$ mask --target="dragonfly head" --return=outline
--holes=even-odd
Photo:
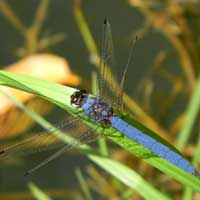
[[[80,108],[82,105],[83,101],[88,95],[87,91],[85,90],[78,90],[74,92],[71,96],[71,105],[76,108]]]

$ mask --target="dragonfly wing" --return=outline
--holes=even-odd
[[[122,73],[116,73],[119,71],[114,61],[114,52],[112,36],[111,27],[109,22],[107,19],[104,21],[103,28],[102,44],[101,51],[101,55],[99,71],[98,76],[99,76],[98,81],[99,79],[99,91],[100,95],[104,100],[112,105],[122,111],[123,109],[123,92],[125,79],[128,67],[130,63],[133,51],[134,44],[137,39],[137,38],[134,39],[132,44],[131,47],[127,62],[125,66]]]
[[[126,76],[128,69],[129,66],[132,58],[133,54],[134,47],[138,38],[137,39],[137,35],[134,40],[132,42],[131,47],[129,53],[128,59],[126,64],[123,70],[123,72],[121,76],[120,82],[119,93],[118,92],[119,100],[119,104],[122,112],[123,110],[123,101],[124,85]]]
[[[0,151],[0,159],[3,159],[8,157],[12,157],[18,155],[27,155],[39,152],[44,150],[48,150],[51,149],[50,147],[54,148],[49,144],[49,140],[52,140],[56,139],[55,137],[48,133],[38,133],[40,134],[33,135],[29,137],[24,139],[21,141],[8,146]],[[54,146],[55,144],[55,143],[53,144]],[[57,148],[55,146],[53,147]]]
[[[68,134],[73,133],[80,134],[86,128],[84,128],[82,123],[81,124],[78,118],[70,118],[68,117],[53,126],[51,126],[48,130],[35,135],[30,136],[26,138],[21,141],[9,146],[5,148],[0,151],[0,159],[7,157],[12,157],[18,155],[27,155],[43,151],[45,151],[61,147],[64,143],[62,139],[58,137],[62,134],[55,134],[57,130],[62,130],[62,132],[66,132]],[[78,126],[79,128],[79,124],[83,128],[81,129],[77,129]],[[73,131],[76,130],[78,131]]]
[[[113,65],[114,59],[114,52],[112,36],[110,24],[108,20],[106,18],[103,25],[102,41],[101,48],[101,54],[99,71],[98,75],[99,85],[99,91],[101,98],[106,98],[105,92],[107,83],[110,77],[108,77],[108,70],[110,66],[108,64]]]
[[[87,131],[79,136],[80,137],[73,138],[73,141],[69,144],[64,144],[61,148],[46,159],[39,164],[34,167],[26,172],[25,175],[26,176],[31,174],[37,170],[50,162],[58,157],[65,152],[66,152],[74,148],[78,148],[83,144],[89,143],[97,139],[99,135],[97,134],[96,134],[95,130],[88,129],[88,131]]]
[[[117,79],[117,69],[114,60],[114,52],[112,35],[111,28],[109,21],[106,18],[103,25],[103,32],[102,39],[101,52],[100,65],[97,75],[98,73],[98,78],[99,94],[102,99],[120,109],[122,100],[121,101],[122,96],[119,94],[121,94],[121,90],[119,82]]]

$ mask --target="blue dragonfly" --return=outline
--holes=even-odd
[[[112,45],[111,31],[109,22],[105,19],[104,26],[103,44],[102,53],[101,68],[100,77],[100,97],[89,97],[85,90],[78,90],[72,94],[71,99],[71,104],[76,108],[80,108],[88,117],[90,119],[101,124],[103,126],[110,126],[123,134],[129,138],[142,145],[148,149],[156,155],[166,160],[172,164],[189,173],[198,176],[200,176],[199,172],[195,169],[193,165],[188,161],[180,154],[162,143],[129,124],[117,115],[114,110],[110,104],[108,104],[109,100],[106,99],[106,86],[105,81],[110,79],[105,78],[105,74],[109,74],[107,70],[107,61],[112,54]],[[121,82],[120,87],[112,88],[108,88],[108,95],[110,94],[110,90],[114,90],[115,99],[119,100],[118,101],[118,105],[123,109],[123,103],[122,99],[123,95],[123,86],[128,66],[130,62],[133,48],[131,49],[128,61],[123,74]]]
[[[111,72],[108,68],[110,60],[112,60],[113,56],[112,36],[109,22],[106,19],[103,25],[103,36],[100,69],[98,73],[99,91],[99,97],[92,97],[88,94],[86,90],[78,90],[74,92],[71,96],[71,104],[73,108],[78,110],[79,112],[83,112],[87,117],[95,123],[102,126],[103,128],[110,127],[114,128],[114,129],[148,149],[157,156],[161,157],[179,168],[193,175],[200,176],[197,170],[193,167],[191,163],[185,159],[182,155],[150,136],[144,133],[140,130],[131,125],[122,119],[115,111],[111,105],[113,105],[123,111],[123,103],[122,99],[123,95],[123,87],[126,73],[130,62],[134,44],[133,42],[127,64],[125,67],[119,86],[117,86],[115,79],[111,78]],[[78,137],[76,137],[76,140],[69,145],[63,144],[58,143],[56,147],[60,148],[55,153],[38,165],[28,171],[26,174],[27,176],[51,161],[66,151],[72,148],[76,147],[80,144],[90,142],[98,138],[98,134],[95,133],[95,130],[92,131],[85,127],[85,131]],[[18,146],[21,150],[21,148],[25,143],[34,141],[35,140],[44,141],[48,138],[55,137],[50,134],[41,134],[28,139],[5,149],[0,152],[1,154],[5,154],[14,151],[15,152]],[[66,130],[70,130],[68,129],[75,124],[78,125],[78,117],[69,120],[65,120],[65,122],[59,123],[58,128],[66,128]],[[50,130],[51,133],[55,130]],[[111,96],[113,98],[107,98]]]

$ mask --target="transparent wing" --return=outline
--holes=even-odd
[[[98,75],[99,85],[99,91],[101,98],[106,99],[107,97],[107,95],[105,93],[106,90],[108,85],[108,81],[109,81],[111,77],[107,77],[109,76],[109,71],[108,73],[109,67],[113,66],[114,60],[114,52],[112,36],[110,24],[108,20],[106,18],[103,25],[102,42],[101,49],[101,53],[100,66]],[[110,74],[111,76],[111,72],[110,70]]]
[[[97,135],[95,130],[88,129],[86,132],[75,138],[73,138],[73,140],[70,144],[66,144],[62,145],[62,147],[50,156],[40,163],[31,169],[26,172],[25,175],[26,177],[34,172],[47,164],[58,157],[65,152],[66,152],[74,148],[78,148],[80,145],[88,143],[93,141],[97,139],[99,135],[98,133]]]
[[[101,48],[101,55],[99,73],[98,72],[99,78],[98,77],[99,83],[99,89],[100,97],[107,102],[113,105],[119,109],[121,109],[121,104],[122,100],[121,89],[119,81],[117,79],[117,67],[114,62],[114,52],[112,36],[111,27],[109,22],[106,18],[103,25],[102,45]]]
[[[123,89],[126,75],[128,67],[130,63],[134,45],[137,38],[134,40],[129,54],[127,63],[123,69],[123,73],[118,73],[118,67],[115,65],[114,60],[114,52],[112,36],[111,27],[109,22],[106,18],[103,25],[103,32],[102,41],[101,54],[100,65],[98,74],[99,78],[98,77],[99,83],[99,91],[100,95],[105,101],[110,103],[116,107],[120,110],[124,109],[123,108]]]
[[[21,141],[9,146],[5,148],[0,151],[0,159],[7,157],[12,157],[18,155],[27,155],[43,151],[45,151],[57,148],[63,146],[64,142],[57,133],[55,135],[56,131],[62,130],[62,132],[67,132],[67,134],[71,135],[75,137],[76,137],[87,129],[87,127],[83,125],[84,124],[79,122],[78,118],[71,118],[69,117],[64,119],[55,125],[47,131],[46,132],[42,132],[38,134],[30,136],[26,138]]]
[[[129,65],[130,65],[131,60],[133,56],[133,53],[134,47],[138,38],[137,37],[137,36],[133,39],[129,53],[128,59],[126,64],[123,70],[123,72],[120,79],[120,85],[119,89],[120,87],[119,96],[119,104],[120,106],[122,112],[123,110],[123,100],[124,86],[125,80]]]
[[[38,165],[33,168],[26,173],[26,175],[28,175],[32,173],[41,167],[45,165],[56,158],[64,152],[73,149],[71,148],[76,148],[83,144],[93,141],[97,139],[99,135],[96,131],[96,130],[90,128],[82,123],[77,116],[77,118],[69,118],[65,119],[60,122],[54,127],[48,130],[50,132],[48,133],[44,132],[38,135],[33,136],[13,145],[7,147],[0,151],[0,158],[10,157],[17,154],[24,155],[25,155],[43,150],[51,149],[54,148],[58,148],[59,150],[57,151]],[[67,135],[60,132],[60,129],[65,130],[70,131],[70,136]],[[31,145],[30,144],[34,145],[34,150],[29,151],[28,149],[27,151],[27,145]],[[49,146],[49,141],[53,142],[54,144],[53,146]],[[65,137],[62,136],[64,135]]]

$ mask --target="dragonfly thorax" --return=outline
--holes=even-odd
[[[108,104],[104,102],[101,98],[97,97],[98,98],[87,98],[86,102],[82,105],[83,112],[92,120],[94,120],[101,124],[101,125],[105,126],[110,125],[110,118],[115,115],[112,107]]]

